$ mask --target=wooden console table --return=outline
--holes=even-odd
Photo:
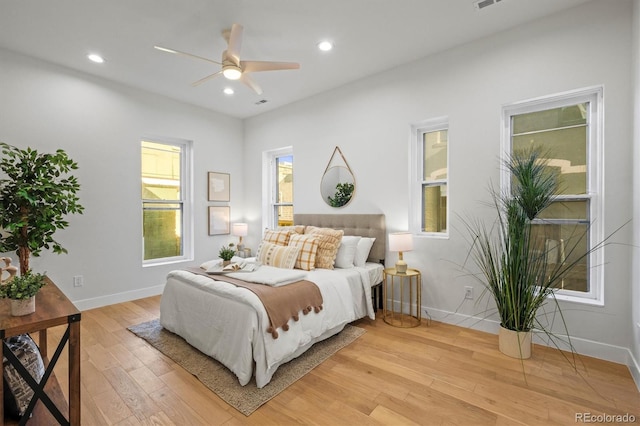
[[[3,354],[31,387],[34,391],[34,395],[25,415],[21,419],[20,424],[24,424],[28,421],[37,423],[37,413],[32,420],[28,417],[39,399],[59,424],[75,426],[80,425],[80,322],[81,316],[80,312],[52,281],[47,278],[47,284],[36,294],[36,312],[29,315],[17,317],[11,316],[8,298],[0,302],[0,337],[3,343]],[[4,342],[5,338],[21,334],[39,332],[38,344],[46,367],[45,373],[40,383],[36,382]],[[53,400],[61,398],[49,394],[56,393],[57,382],[52,385],[56,378],[52,376],[54,366],[68,341],[68,367],[69,383],[68,419],[63,413],[67,413],[67,407],[60,408]],[[66,330],[50,360],[47,354],[47,328],[68,324]],[[4,424],[3,386],[0,386],[0,424]],[[2,363],[0,363],[0,378],[4,372]]]

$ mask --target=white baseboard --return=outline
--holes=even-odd
[[[640,391],[640,368],[638,362],[634,358],[629,348],[622,347],[580,338],[571,337],[571,343],[577,353],[583,355],[614,362],[620,364],[627,365],[637,386]],[[430,307],[422,307],[422,313],[427,312],[429,317],[433,320],[459,326],[497,334],[499,329],[499,322],[494,320],[452,312],[445,311]],[[543,335],[542,339],[539,335],[534,337],[534,343],[551,346],[545,339],[547,337]]]
[[[627,365],[638,389],[640,392],[640,363],[634,357],[631,351],[629,351]]]
[[[77,309],[81,311],[97,308],[105,306],[139,299],[162,294],[164,288],[164,284],[157,286],[114,294],[93,298],[74,301],[73,302]]]
[[[427,318],[440,322],[490,333],[494,334],[498,334],[499,328],[499,322],[490,319],[453,312],[445,311],[431,307],[426,307],[422,306],[422,312],[427,314]]]

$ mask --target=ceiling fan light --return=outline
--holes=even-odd
[[[228,65],[230,66],[225,66],[222,71],[224,77],[230,80],[237,80],[241,77],[242,73],[242,70],[238,67],[234,65]]]

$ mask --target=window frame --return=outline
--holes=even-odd
[[[147,203],[167,203],[166,200],[159,201],[155,200],[149,200],[142,198],[142,193],[140,194],[141,206],[141,250],[142,266],[145,267],[163,265],[193,260],[194,247],[193,210],[192,190],[193,186],[193,156],[192,141],[179,139],[150,136],[143,136],[140,140],[139,148],[140,162],[140,168],[138,176],[142,179],[142,142],[150,142],[160,144],[180,147],[181,151],[180,162],[180,200],[177,201],[171,200],[170,203],[181,204],[182,234],[182,255],[167,257],[144,260],[144,230],[143,225],[144,205]]]
[[[410,189],[411,193],[410,200],[410,215],[409,226],[411,231],[415,236],[445,239],[449,239],[451,223],[450,210],[451,201],[450,197],[451,191],[450,156],[449,145],[447,147],[447,178],[434,181],[427,182],[423,180],[424,155],[423,148],[424,134],[442,130],[447,130],[448,134],[447,143],[448,145],[451,136],[448,115],[420,121],[411,125],[410,152],[410,178],[411,182]],[[446,217],[447,225],[445,232],[426,232],[422,231],[422,219],[424,211],[423,187],[424,183],[430,186],[446,185],[447,189]]]
[[[558,201],[589,200],[589,209],[588,237],[589,248],[593,251],[589,254],[588,267],[589,292],[562,289],[558,289],[555,293],[556,299],[600,306],[604,306],[604,246],[594,250],[592,249],[604,240],[604,225],[605,221],[604,210],[604,134],[603,129],[604,115],[603,86],[595,86],[532,99],[505,105],[502,107],[501,126],[501,157],[503,161],[512,153],[511,132],[512,116],[534,112],[547,110],[584,103],[588,103],[587,114],[587,145],[586,149],[587,161],[587,188],[585,194],[569,195],[561,195],[554,198]],[[511,180],[509,171],[503,168],[500,177],[500,186],[502,191],[510,191]]]
[[[276,158],[288,156],[294,157],[292,145],[287,147],[265,151],[263,153],[263,165],[262,169],[263,173],[262,179],[263,185],[263,192],[262,196],[263,204],[262,212],[263,222],[263,229],[272,229],[278,226],[278,220],[277,209],[281,206],[289,206],[294,207],[294,203],[277,203],[277,192],[278,188],[276,164]]]

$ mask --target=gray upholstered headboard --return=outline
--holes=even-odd
[[[384,262],[386,251],[386,223],[384,214],[294,214],[294,225],[309,225],[343,230],[345,235],[352,235],[376,238],[369,256],[369,261],[374,262]]]

